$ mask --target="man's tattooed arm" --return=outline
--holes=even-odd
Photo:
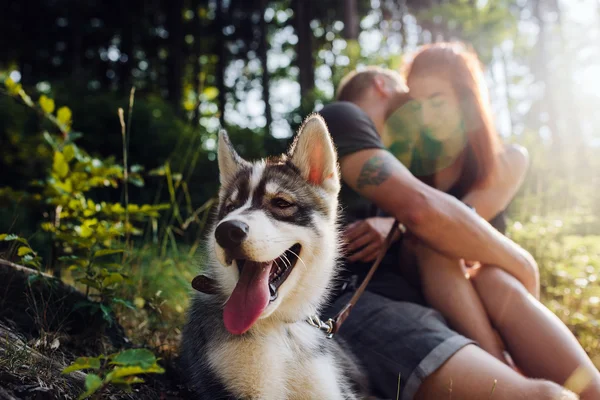
[[[357,188],[361,189],[367,186],[377,186],[387,180],[391,174],[391,169],[386,159],[386,155],[375,155],[366,161],[363,166],[357,179]]]

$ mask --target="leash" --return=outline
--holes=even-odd
[[[386,237],[383,247],[375,260],[366,276],[359,287],[355,291],[352,297],[336,315],[334,318],[329,318],[326,322],[321,320],[317,315],[312,316],[306,321],[311,325],[321,330],[326,333],[326,337],[330,339],[337,333],[342,325],[348,317],[353,307],[359,299],[366,289],[367,286],[386,254],[391,244],[397,229],[400,229],[404,233],[405,229],[404,226],[400,227],[401,226],[397,220],[395,220],[393,225]]]
[[[383,247],[359,287],[355,291],[352,297],[336,315],[334,318],[330,318],[326,321],[321,320],[318,315],[310,316],[307,320],[308,324],[319,329],[325,333],[327,338],[331,338],[337,333],[344,322],[348,317],[353,307],[365,291],[368,284],[382,261],[392,242],[394,235],[399,228],[401,232],[405,232],[404,226],[399,224],[396,219],[393,225],[386,237]],[[192,286],[194,289],[207,294],[217,294],[217,286],[215,280],[203,275],[197,275],[192,282]]]

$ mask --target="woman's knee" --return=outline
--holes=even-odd
[[[480,287],[486,292],[489,290],[498,291],[504,291],[508,290],[512,292],[524,290],[538,298],[539,296],[539,285],[540,279],[537,264],[534,266],[528,266],[528,278],[526,282],[520,282],[517,278],[498,267],[487,265],[480,267],[476,274],[471,278],[474,284]]]
[[[491,266],[485,265],[487,266],[482,266],[475,276],[471,278],[473,283],[480,293],[484,293],[504,297],[510,296],[519,298],[527,296],[528,291],[523,284],[511,275],[498,267]]]
[[[529,292],[524,285],[511,275],[496,267],[484,266],[472,280],[475,287],[493,323],[497,328],[501,328],[502,324],[507,321],[507,313],[515,312],[531,305],[533,301]]]

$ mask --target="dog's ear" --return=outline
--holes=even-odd
[[[225,184],[237,173],[238,169],[248,163],[240,157],[235,150],[232,145],[227,134],[224,130],[219,130],[218,157],[218,162],[221,186]]]
[[[291,161],[299,170],[304,179],[313,184],[322,186],[331,191],[339,191],[339,180],[337,164],[337,156],[327,127],[323,119],[317,114],[312,114],[305,121],[301,127],[288,153]]]

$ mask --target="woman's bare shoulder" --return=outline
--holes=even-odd
[[[498,161],[495,175],[495,182],[498,184],[510,186],[521,183],[529,167],[529,155],[526,148],[517,144],[506,144],[501,152],[498,153]]]
[[[500,163],[512,169],[527,169],[529,162],[529,154],[527,149],[520,145],[511,143],[509,144],[505,144],[503,150],[498,155]]]

